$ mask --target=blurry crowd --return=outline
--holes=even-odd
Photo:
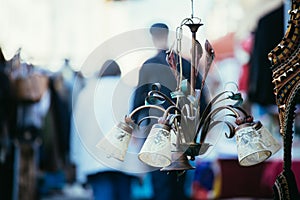
[[[105,70],[96,75],[93,80],[86,80],[80,72],[73,71],[70,65],[70,60],[65,59],[62,69],[58,72],[51,72],[33,65],[22,60],[20,56],[20,50],[10,59],[5,58],[0,48],[0,199],[7,200],[14,199],[46,199],[52,196],[59,196],[66,199],[105,199],[135,200],[166,199],[162,194],[175,195],[177,200],[207,198],[219,195],[220,186],[217,185],[219,170],[212,162],[195,162],[196,170],[188,173],[181,177],[175,175],[163,173],[159,171],[147,174],[139,175],[120,172],[103,165],[98,162],[87,152],[78,135],[78,131],[92,132],[96,130],[93,126],[93,121],[88,116],[94,113],[93,106],[90,111],[88,106],[93,98],[98,103],[95,108],[106,115],[100,119],[107,127],[103,128],[106,132],[113,126],[108,107],[113,98],[113,91],[121,76],[121,70],[116,61],[110,60],[103,64]],[[246,100],[246,109],[252,112],[256,118],[265,120],[268,126],[276,132],[278,128],[277,113],[271,78],[270,64],[267,59],[267,55],[283,36],[283,7],[280,7],[261,18],[255,31],[239,45],[250,57],[243,63],[239,63],[238,84]],[[166,63],[166,54],[167,46],[160,46],[164,51],[159,52],[158,56],[145,62],[143,66],[151,63]],[[148,67],[142,67],[140,73],[140,83],[150,76],[151,68],[147,74]],[[95,88],[104,91],[111,100],[104,99],[95,92]],[[132,108],[137,107],[144,103],[143,91],[135,99],[142,98],[141,102],[136,101]],[[72,115],[75,114],[82,123],[75,127]],[[217,65],[221,68],[226,69],[225,59]],[[96,87],[97,81],[101,78],[101,88]],[[224,72],[224,81],[228,73]],[[154,73],[154,80],[158,75]],[[152,184],[154,179],[157,184]],[[73,84],[76,78],[77,84]]]
[[[1,50],[1,96],[1,136],[0,140],[1,162],[0,160],[1,186],[0,192],[2,199],[34,199],[45,194],[60,190],[66,182],[70,182],[74,181],[74,166],[69,160],[70,144],[71,102],[71,98],[73,79],[77,75],[70,67],[66,58],[63,72],[53,73],[33,65],[21,59],[19,50],[12,59],[6,61]]]

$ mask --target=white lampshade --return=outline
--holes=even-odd
[[[264,161],[272,155],[272,152],[266,148],[262,136],[258,132],[253,126],[252,124],[243,124],[236,128],[236,138],[237,146],[238,158],[240,165],[245,166],[251,166],[260,163]]]
[[[272,135],[269,131],[269,130],[264,127],[261,123],[262,122],[257,122],[254,126],[255,128],[261,136],[261,138],[266,148],[271,151],[272,155],[273,155],[280,150],[281,146],[278,142]]]
[[[170,127],[166,125],[162,124],[154,124],[138,156],[139,159],[146,164],[155,167],[165,167],[171,164],[171,152],[170,131]]]
[[[96,146],[100,149],[104,151],[107,155],[115,158],[121,161],[125,161],[124,160],[128,147],[131,137],[133,129],[131,126],[126,123],[122,122],[120,122],[115,126],[113,127],[107,135],[104,136]]]

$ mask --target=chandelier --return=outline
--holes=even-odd
[[[221,124],[225,124],[228,129],[228,133],[225,133],[225,137],[230,138],[236,137],[237,152],[240,165],[245,166],[251,166],[262,162],[278,151],[281,147],[279,143],[273,138],[271,133],[258,121],[254,121],[253,117],[244,110],[241,106],[243,100],[241,94],[237,92],[228,91],[224,91],[216,95],[207,105],[204,111],[200,111],[201,99],[206,78],[215,56],[213,48],[206,39],[204,53],[201,45],[196,38],[196,34],[199,28],[202,24],[200,19],[193,16],[193,0],[192,1],[192,13],[190,18],[184,19],[176,30],[177,48],[176,53],[179,58],[177,63],[172,59],[173,49],[169,50],[168,59],[170,67],[175,67],[171,65],[179,65],[179,72],[175,73],[177,84],[176,90],[171,92],[171,98],[161,92],[159,83],[153,83],[152,88],[145,100],[145,105],[139,107],[124,117],[124,120],[115,125],[107,135],[98,142],[97,147],[105,152],[108,156],[119,160],[123,162],[134,130],[139,128],[143,120],[150,119],[156,119],[156,123],[152,125],[152,127],[138,155],[139,160],[148,165],[154,167],[159,168],[163,171],[181,171],[193,169],[187,160],[194,160],[198,156],[205,154],[212,145],[206,141],[207,135],[212,132],[214,127]],[[190,74],[190,83],[182,76],[182,60],[181,45],[182,33],[184,25],[188,27],[192,34],[192,38]],[[195,81],[199,70],[198,66],[203,53],[205,62],[201,88],[195,90]],[[158,111],[156,116],[150,115],[142,119],[138,122],[134,122],[133,116],[145,109],[154,109]],[[165,102],[169,102],[170,106],[165,108],[161,105]],[[227,120],[231,118],[234,120]]]

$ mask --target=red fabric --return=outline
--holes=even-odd
[[[239,84],[239,90],[242,91],[247,92],[248,90],[249,80],[249,76],[250,66],[249,62],[248,62],[243,65],[242,66],[241,75],[240,73],[239,81],[238,86]],[[246,39],[241,42],[241,46],[245,52],[246,51],[249,55],[251,53],[253,46],[254,39],[253,35],[249,35]]]
[[[251,33],[251,35],[249,35],[246,39],[241,42],[241,45],[244,50],[248,53],[251,53],[253,47],[254,41],[254,37]]]
[[[249,82],[248,84],[249,80],[249,70],[250,66],[249,63],[247,63],[242,66],[242,68],[241,72],[238,82],[239,90],[245,92],[249,91],[248,90]]]
[[[264,169],[262,180],[264,180],[261,184],[267,187],[273,186],[273,185],[275,182],[277,176],[282,172],[283,168],[283,162],[281,161],[271,161],[273,162],[268,162],[267,161],[265,171]],[[294,173],[296,180],[298,188],[298,191],[300,191],[300,161],[293,161],[292,165],[292,169]]]
[[[220,38],[212,42],[212,46],[215,52],[216,57],[215,58],[217,61],[222,60],[226,58],[234,57],[234,41],[235,33],[231,32]]]
[[[221,194],[221,198],[245,197],[262,198],[273,198],[273,192],[272,188],[275,182],[276,178],[282,170],[282,161],[267,161],[254,166],[248,167],[243,167],[239,165],[237,160],[220,160],[221,172],[222,179]],[[299,191],[300,191],[300,161],[293,161],[292,169],[295,175]]]
[[[193,192],[192,196],[193,198],[191,199],[196,200],[201,200],[208,199],[208,190],[203,187],[197,182],[193,182],[192,187]]]

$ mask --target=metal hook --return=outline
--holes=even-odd
[[[232,90],[231,89],[227,89],[228,90],[233,91],[231,92],[236,93],[238,92],[238,84],[237,83],[233,81],[228,81],[230,82],[226,82],[224,88],[225,91],[227,87],[229,86],[227,85],[232,85],[230,84],[234,85],[236,90],[234,92],[233,88]]]

